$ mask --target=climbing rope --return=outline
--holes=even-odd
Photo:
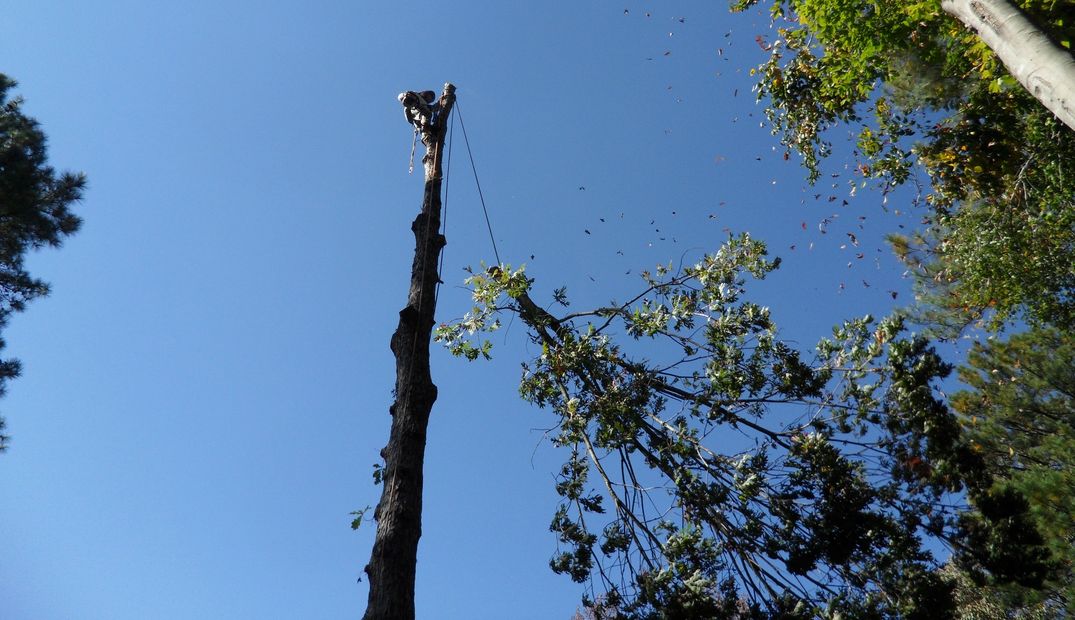
[[[448,195],[450,176],[454,127],[455,116],[453,108],[450,118],[448,137],[447,161],[445,165],[444,184],[444,193],[442,205],[441,234],[446,237],[446,231],[448,211]],[[437,286],[435,292],[435,304],[439,297],[439,292],[442,281],[445,252],[442,248],[440,255],[437,271],[438,277]]]
[[[458,110],[459,119],[472,169],[483,211],[494,253],[498,265],[502,263],[498,253],[493,232],[491,226],[489,215],[486,206],[477,173],[471,149],[465,128],[465,124],[463,119],[458,100],[455,102],[455,109]]]
[[[408,174],[412,174],[414,169],[414,157],[416,149],[416,145],[419,133],[418,129],[419,128],[415,127],[413,135],[412,143],[412,147],[410,153]]]

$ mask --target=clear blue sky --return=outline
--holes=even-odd
[[[187,2],[12,0],[3,9],[0,71],[18,80],[27,112],[39,119],[50,138],[52,163],[88,174],[84,229],[61,249],[34,254],[30,269],[53,284],[52,297],[36,302],[6,330],[7,354],[23,361],[25,371],[0,403],[14,440],[0,459],[0,616],[10,620],[249,618],[356,618],[365,607],[366,585],[357,581],[369,556],[373,527],[351,532],[349,512],[378,501],[370,473],[387,438],[394,369],[387,343],[405,299],[422,178],[406,173],[411,137],[395,94],[455,83],[501,255],[514,265],[525,261],[541,295],[564,283],[578,307],[636,292],[639,270],[716,249],[731,229],[765,238],[785,266],[755,291],[793,338],[808,348],[841,318],[890,309],[894,290],[906,299],[905,285],[878,237],[898,219],[872,192],[849,198],[847,173],[806,188],[796,158],[784,162],[750,90],[748,69],[763,57],[754,36],[768,32],[759,14],[731,16],[723,2],[616,3],[285,1],[192,0]],[[540,439],[551,418],[517,399],[518,364],[528,352],[522,328],[514,324],[499,338],[493,363],[466,364],[434,351],[434,380],[441,389],[430,428],[417,606],[421,619],[570,618],[581,588],[548,570],[555,543],[547,528],[555,506],[552,474],[562,457]],[[461,268],[493,257],[461,140],[456,141],[449,187],[445,270],[438,319],[451,319],[469,309]]]

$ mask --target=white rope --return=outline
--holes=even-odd
[[[416,146],[417,138],[419,132],[417,127],[415,127],[412,142],[412,148],[410,153],[409,166],[409,174],[412,174],[414,169],[414,158]]]

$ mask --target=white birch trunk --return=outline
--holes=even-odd
[[[973,30],[997,55],[1015,79],[1071,129],[1075,131],[1075,58],[1063,48],[1052,42],[1044,32],[1028,20],[1024,14],[1008,0],[941,0],[942,9]]]

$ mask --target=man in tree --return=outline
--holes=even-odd
[[[24,258],[28,251],[46,246],[59,246],[65,238],[78,230],[82,220],[69,210],[81,197],[85,182],[82,174],[58,173],[47,163],[46,138],[35,120],[23,114],[21,109],[22,99],[8,95],[16,83],[0,73],[0,330],[5,325],[12,314],[23,310],[28,302],[48,293],[48,284],[31,276],[24,268]],[[0,395],[4,391],[7,380],[16,377],[21,369],[15,360],[0,361]],[[0,450],[4,449],[7,437],[0,433]],[[4,420],[0,417],[0,432]]]
[[[556,317],[529,299],[530,280],[505,266],[472,275],[476,311],[438,333],[452,351],[472,359],[488,354],[488,345],[470,340],[477,331],[496,329],[498,312],[514,312],[527,324],[541,354],[524,365],[521,391],[526,399],[556,414],[553,443],[569,452],[556,486],[563,500],[550,525],[562,547],[551,568],[592,586],[588,609],[594,617],[637,618],[955,618],[969,579],[990,577],[1024,593],[1063,583],[1065,562],[1032,494],[1006,481],[1006,468],[994,467],[980,440],[968,435],[933,383],[951,371],[923,338],[905,336],[899,319],[849,321],[820,343],[812,360],[781,341],[767,309],[742,300],[745,275],[761,278],[775,267],[760,243],[742,236],[690,267],[646,273],[648,288],[626,303]],[[858,127],[859,172],[886,190],[908,181],[916,165],[929,174],[927,228],[897,247],[917,267],[938,311],[958,329],[972,319],[990,317],[995,328],[1018,316],[1041,324],[1075,316],[1075,212],[1074,133],[1042,103],[1037,90],[1006,76],[1010,58],[1000,58],[956,16],[970,4],[991,9],[975,14],[1003,30],[996,1],[773,0],[776,40],[764,44],[773,56],[758,69],[760,91],[776,134],[803,157],[813,179],[831,148],[825,132],[845,123]],[[1029,22],[1066,48],[1073,34],[1070,6],[1049,0],[1022,0]],[[946,572],[922,539],[937,541],[952,551],[956,573]]]

